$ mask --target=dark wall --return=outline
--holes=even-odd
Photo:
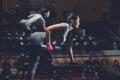
[[[51,0],[52,1],[51,3],[52,7],[54,7],[56,12],[59,18],[60,17],[61,17],[64,10],[72,9],[77,10],[79,10],[77,11],[81,14],[79,14],[81,17],[83,22],[84,21],[94,21],[99,20],[97,21],[101,20],[104,14],[104,13],[108,13],[106,14],[109,15],[109,10],[111,2],[111,0]],[[3,5],[2,3],[3,7],[3,10],[6,11],[7,11],[12,8],[12,9],[15,8],[16,8],[16,0],[10,0],[12,1],[7,0],[3,0]],[[28,4],[28,1],[30,2],[30,7],[33,8],[41,8],[43,3],[42,1],[44,0],[18,0],[18,1],[22,1],[26,4]],[[50,0],[46,1],[49,2]],[[47,2],[46,4],[48,4]],[[14,10],[13,11],[14,13]]]
[[[0,14],[2,11],[2,0],[0,0]],[[0,15],[0,23],[1,21],[1,13]]]
[[[2,0],[0,0],[0,12],[2,9]]]

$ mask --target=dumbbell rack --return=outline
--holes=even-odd
[[[53,73],[52,71],[53,74],[51,74],[55,77],[59,78],[63,77],[67,80],[72,80],[69,78],[73,77],[77,77],[81,80],[87,80],[88,77],[93,77],[97,78],[96,75],[97,72],[96,71],[94,72],[91,71],[92,72],[88,71],[87,71],[89,68],[89,71],[91,66],[89,66],[85,64],[71,64],[67,63],[69,64],[65,63],[60,64],[56,63],[57,64],[52,64],[53,68],[52,69]]]

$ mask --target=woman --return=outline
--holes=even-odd
[[[45,23],[46,21],[44,20],[50,16],[50,12],[49,9],[45,8],[43,9],[39,12],[38,13],[34,13],[29,15],[29,14],[27,19],[23,19],[19,21],[19,24],[20,24],[20,29],[21,29],[21,31],[24,31],[26,34],[30,33],[32,31],[33,27],[38,27],[36,31],[42,31],[43,32],[45,31],[45,28],[46,27],[45,24],[47,24]],[[23,35],[24,36],[25,34]],[[39,27],[38,26],[39,26]]]
[[[64,44],[66,40],[67,42],[67,47],[70,54],[70,58],[72,62],[75,62],[73,55],[72,43],[71,42],[75,35],[70,35],[69,34],[68,39],[67,36],[69,32],[71,34],[70,31],[74,31],[74,30],[79,28],[80,23],[80,19],[79,16],[72,14],[68,16],[67,20],[68,21],[64,23],[60,23],[49,26],[44,30],[46,30],[47,44],[47,49],[49,50],[53,50],[53,48],[51,44],[51,31],[55,29],[64,28],[65,29],[63,33],[64,33],[63,36],[63,40],[61,44]],[[65,39],[67,38],[67,40]]]
[[[46,37],[45,32],[46,23],[45,22],[45,18],[49,17],[50,13],[51,12],[47,9],[42,9],[42,11],[39,15],[39,13],[32,14],[28,16],[28,19],[23,19],[19,22],[20,24],[20,28],[23,28],[21,29],[22,35],[23,36],[29,36],[30,38],[30,43],[31,43],[29,47],[29,67],[28,71],[27,80],[34,80],[34,79],[36,72],[37,67],[38,67],[41,54],[42,53],[43,53],[41,46],[42,45],[44,44],[44,41]],[[39,30],[33,32],[32,30],[31,32],[31,27],[36,26],[36,25],[39,26]]]

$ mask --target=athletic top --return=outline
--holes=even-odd
[[[29,19],[31,22],[32,23],[28,22],[28,19],[23,19],[19,21],[21,22],[19,22],[22,27],[23,28],[29,30],[31,30],[30,26],[39,26],[42,24],[40,23],[45,23],[45,21],[41,14],[34,14],[34,16]],[[40,28],[41,27],[39,27],[39,28]]]
[[[45,23],[45,21],[41,14],[35,14],[32,18],[28,19],[30,20],[32,25],[40,24],[41,23]]]
[[[63,31],[63,36],[62,34],[63,39],[62,42],[63,44],[66,40],[67,34],[66,33],[68,29],[69,25],[68,23],[60,23],[61,25],[61,27]]]

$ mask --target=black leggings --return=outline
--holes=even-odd
[[[30,60],[29,58],[30,63],[27,77],[27,80],[34,80],[36,72],[38,72],[36,70],[40,64],[40,70],[42,70],[42,74],[44,74],[49,77],[51,77],[51,74],[49,74],[51,70],[51,65],[50,65],[52,61],[52,58],[50,52],[46,50],[44,50],[39,46],[32,46],[31,49],[30,56]]]
[[[39,62],[41,53],[42,51],[41,52],[41,48],[42,47],[38,46],[31,45],[30,49],[29,60],[29,67],[28,71],[27,80],[34,80],[35,75],[36,71],[36,70],[38,67]]]
[[[36,74],[36,70],[38,67],[41,56],[41,54],[43,54],[47,52],[49,51],[47,51],[42,49],[41,45],[44,43],[45,35],[45,33],[43,32],[33,32],[35,33],[31,33],[30,40],[31,38],[31,44],[29,48],[29,54],[30,52],[29,57],[30,55],[29,59],[29,63],[30,63],[28,71],[27,80],[34,80],[35,74]]]

